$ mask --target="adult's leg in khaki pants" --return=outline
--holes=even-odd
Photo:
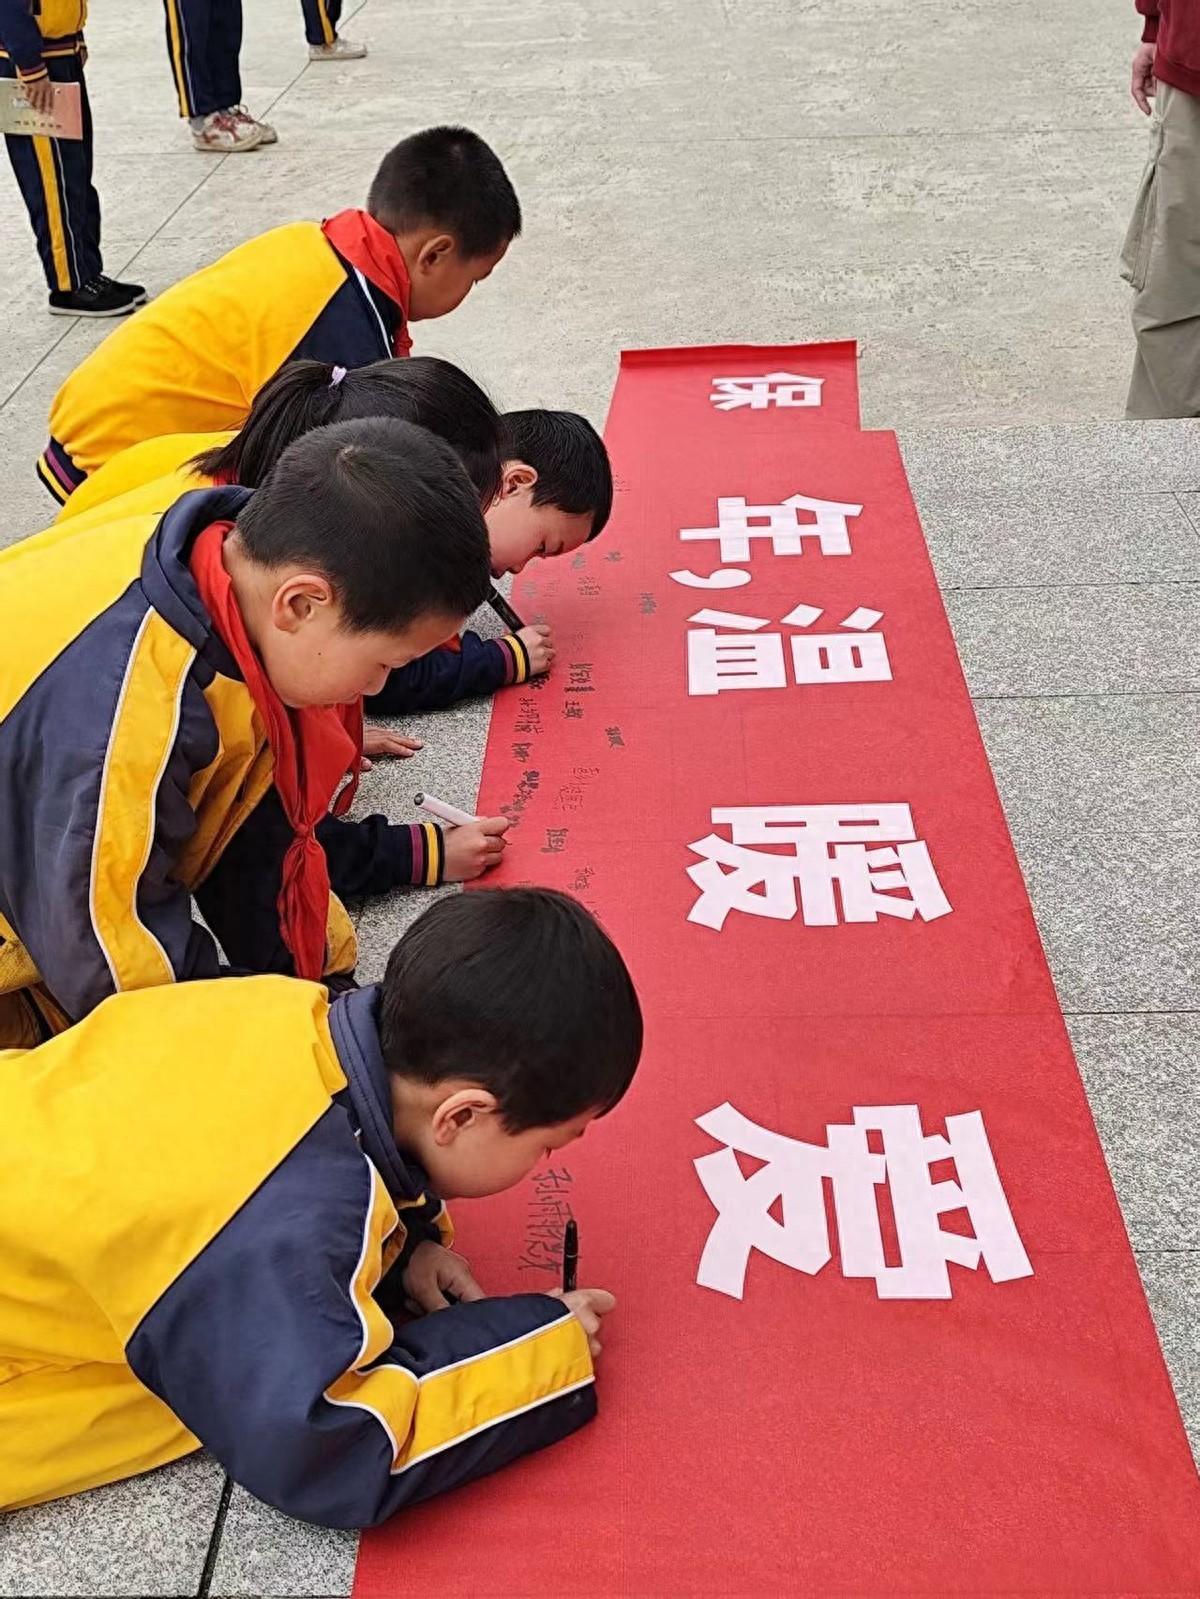
[[[1150,156],[1142,181],[1122,256],[1122,276],[1134,286],[1132,321],[1138,344],[1126,409],[1128,419],[1200,417],[1200,99],[1161,82],[1157,87]]]

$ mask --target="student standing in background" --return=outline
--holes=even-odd
[[[143,286],[111,280],[102,272],[100,201],[92,182],[93,132],[84,71],[87,53],[83,35],[88,0],[0,0],[0,78],[19,79],[34,110],[52,111],[54,84],[76,83],[80,86],[83,136],[80,140],[21,135],[5,136],[9,158],[29,214],[47,280],[50,314],[108,318],[125,314],[147,299]]]
[[[168,54],[182,117],[187,117],[196,149],[220,154],[246,151],[278,141],[274,128],[253,118],[243,104],[239,64],[243,25],[241,0],[164,0]]]
[[[363,58],[368,54],[366,44],[356,43],[339,36],[338,30],[343,0],[301,0],[310,59],[314,61],[342,61]]]

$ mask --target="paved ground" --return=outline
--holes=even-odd
[[[1123,89],[1137,32],[1130,5],[1058,0],[631,0],[368,0],[346,31],[370,39],[371,59],[343,67],[307,67],[296,0],[252,0],[243,62],[248,102],[279,125],[279,147],[223,160],[191,153],[175,119],[155,0],[96,7],[91,66],[109,269],[160,288],[262,227],[361,200],[380,150],[401,134],[434,121],[463,120],[489,136],[508,162],[526,205],[529,231],[492,282],[448,322],[419,330],[418,349],[460,359],[506,404],[572,404],[601,421],[621,344],[860,337],[865,424],[898,427],[978,712],[1179,1397],[1200,1446],[1200,1258],[1196,856],[1200,573],[1200,426],[1118,423],[1131,348],[1114,261],[1142,159],[1144,130]],[[293,1524],[235,1491],[217,1538],[222,1473],[203,1456],[144,1479],[0,1522],[0,1594],[195,1594],[203,1582],[213,1595],[345,1594],[356,1541]],[[50,395],[98,334],[49,317],[24,217],[11,184],[0,221],[5,291],[0,317],[1,542],[42,526],[50,506],[31,476]],[[486,706],[431,720],[420,766],[376,770],[365,798],[398,814],[420,780],[469,805],[486,729]],[[366,970],[373,973],[419,897],[373,906],[360,923]]]

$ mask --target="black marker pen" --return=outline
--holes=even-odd
[[[493,586],[489,592],[487,602],[509,631],[515,633],[520,631],[525,625],[520,617],[509,603]]]
[[[570,1218],[565,1226],[563,1253],[563,1291],[567,1293],[575,1291],[577,1279],[578,1251],[578,1227],[574,1218]]]

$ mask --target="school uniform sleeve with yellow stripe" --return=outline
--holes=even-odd
[[[586,1334],[559,1300],[533,1293],[463,1304],[394,1327],[375,1297],[385,1266],[396,1271],[418,1236],[444,1236],[443,1226],[413,1224],[430,1206],[390,1135],[387,1078],[378,1046],[377,989],[339,998],[330,1010],[330,1032],[348,1081],[347,1098],[318,1120],[212,1240],[169,1285],[130,1339],[126,1355],[135,1374],[217,1458],[239,1484],[290,1515],[329,1526],[370,1527],[409,1505],[493,1471],[576,1430],[595,1415],[594,1377]]]
[[[442,708],[469,696],[492,694],[505,685],[525,683],[530,675],[530,658],[522,639],[511,633],[499,639],[486,640],[469,630],[462,634],[456,645],[442,646],[391,672],[383,690],[367,701],[367,711],[377,715],[402,716]]]
[[[190,465],[195,457],[232,439],[232,432],[174,434],[145,439],[113,457],[81,483],[55,516],[56,525],[84,515],[96,519],[114,520],[122,516],[156,512],[161,515],[179,496],[190,489],[213,486],[211,480],[203,477]]]

